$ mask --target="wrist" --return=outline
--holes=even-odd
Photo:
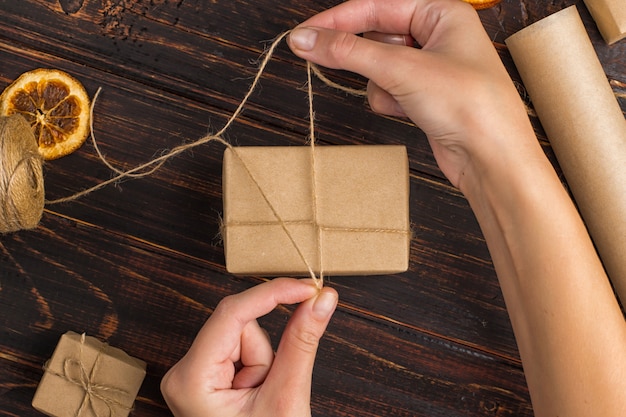
[[[552,239],[551,235],[560,231],[565,235],[579,229],[580,218],[571,199],[533,134],[532,140],[519,141],[523,146],[509,146],[505,149],[484,152],[470,160],[459,184],[459,189],[467,199],[482,229],[493,258],[508,258],[512,254],[496,253],[501,251],[508,252],[513,248],[537,246],[535,242],[542,239],[548,242]]]
[[[487,199],[498,207],[508,201],[512,202],[518,198],[523,198],[523,194],[541,185],[540,189],[545,189],[547,184],[563,187],[539,143],[530,125],[525,129],[509,128],[517,134],[505,134],[506,127],[490,134],[500,137],[481,141],[472,149],[468,150],[467,164],[458,179],[458,188],[471,203]]]

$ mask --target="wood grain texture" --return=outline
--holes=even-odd
[[[0,236],[0,415],[28,417],[40,415],[29,405],[45,363],[61,334],[70,329],[98,337],[148,362],[148,374],[137,399],[134,416],[170,416],[159,391],[159,379],[185,352],[196,333],[222,297],[261,283],[258,277],[234,277],[225,272],[219,229],[223,145],[209,144],[178,155],[149,177],[114,184],[72,203],[48,206],[37,230]],[[406,144],[409,153],[411,176],[411,218],[414,229],[409,272],[392,276],[330,278],[329,283],[340,292],[340,305],[322,342],[314,375],[313,411],[315,416],[533,416],[515,341],[486,245],[466,200],[441,176],[422,132],[403,120],[373,115],[365,102],[314,82],[318,140],[322,144]],[[113,164],[123,169],[134,167],[171,148],[220,129],[247,91],[260,54],[275,36],[338,0],[313,1],[86,0],[82,1],[0,0],[0,89],[27,70],[45,66],[65,70],[83,82],[90,95],[103,88],[96,105],[94,127],[102,151]],[[279,47],[248,107],[226,136],[232,143],[243,145],[304,145],[308,132],[304,63],[292,55],[284,44]],[[609,79],[625,83],[625,42],[606,47],[581,1],[542,2],[511,0],[479,14],[513,80],[520,82],[503,39],[532,22],[574,3],[578,6]],[[44,165],[47,199],[63,197],[112,177],[98,159],[89,142],[73,155]],[[283,306],[260,321],[277,343],[292,308]],[[332,79],[362,89],[366,80],[342,71],[326,71]],[[537,119],[532,118],[541,145],[559,173],[554,156]]]

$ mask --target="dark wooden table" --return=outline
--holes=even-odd
[[[96,336],[148,362],[148,372],[136,402],[135,416],[170,416],[159,390],[160,378],[185,352],[196,333],[221,298],[262,282],[258,276],[235,277],[226,272],[219,235],[222,145],[212,143],[178,155],[150,177],[114,184],[72,203],[48,206],[38,229],[0,236],[0,415],[27,417],[40,415],[30,405],[45,360],[50,356],[61,333],[71,330]],[[411,215],[414,228],[409,272],[392,276],[330,278],[329,283],[339,291],[341,303],[321,344],[314,376],[313,413],[317,416],[533,416],[515,340],[485,242],[465,199],[448,183],[437,168],[423,133],[405,121],[373,115],[362,98],[347,96],[315,81],[318,141],[322,144],[407,144],[411,176]],[[339,2],[335,0],[312,1],[84,0],[0,0],[0,85],[2,89],[23,72],[43,66],[65,70],[83,82],[90,95],[103,88],[95,109],[95,132],[105,155],[119,168],[132,168],[173,147],[219,129],[243,98],[256,71],[255,62],[272,38],[310,16]],[[232,143],[244,145],[304,145],[308,130],[304,63],[292,55],[283,43],[278,49],[248,107],[226,136]],[[607,47],[581,0],[546,1],[504,0],[500,6],[479,13],[513,79],[519,80],[503,39],[530,23],[576,3],[610,81],[626,82],[626,41]],[[73,155],[44,164],[47,199],[63,197],[112,177],[89,142]],[[260,320],[277,341],[292,308],[284,307]],[[326,74],[345,85],[362,89],[365,80],[352,74],[330,71]],[[542,147],[559,170],[537,118],[532,118]]]

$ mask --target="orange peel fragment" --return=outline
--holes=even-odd
[[[36,139],[39,152],[45,160],[53,160],[69,154],[77,150],[85,141],[90,131],[90,102],[89,97],[81,83],[73,77],[62,71],[54,69],[36,69],[23,74],[5,89],[0,98],[0,115],[5,116],[18,113],[25,117],[30,124]]]
[[[486,9],[492,7],[501,2],[501,0],[462,0],[470,4],[475,8],[473,9],[479,10]]]

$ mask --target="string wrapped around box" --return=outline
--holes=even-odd
[[[151,174],[158,169],[169,159],[192,148],[211,142],[222,143],[242,163],[250,178],[274,215],[275,225],[280,226],[305,268],[305,272],[321,287],[323,280],[324,262],[318,260],[312,261],[310,256],[301,250],[302,242],[296,242],[291,221],[285,221],[257,180],[256,175],[252,173],[236,148],[222,138],[224,134],[239,116],[256,87],[276,47],[290,30],[277,37],[268,49],[249,90],[222,129],[215,133],[207,135],[193,142],[178,146],[166,153],[146,163],[126,171],[119,170],[109,163],[99,149],[93,133],[93,125],[91,131],[93,145],[101,161],[117,174],[110,179],[68,197],[47,201],[46,204],[55,204],[73,201],[108,185],[124,179],[143,177]],[[402,146],[404,154],[397,165],[406,171],[395,177],[403,187],[404,209],[399,215],[400,221],[397,226],[390,227],[378,226],[367,227],[363,225],[351,226],[321,225],[315,216],[311,224],[316,230],[316,244],[320,258],[322,251],[322,234],[329,230],[347,233],[376,234],[381,237],[386,236],[399,237],[400,251],[399,261],[391,267],[385,265],[371,269],[365,267],[355,270],[350,266],[338,272],[362,274],[402,272],[408,268],[410,237],[410,223],[408,213],[408,163],[405,146]],[[335,83],[328,79],[312,63],[307,63],[307,72],[310,127],[310,164],[308,169],[312,170],[313,200],[314,213],[317,209],[317,203],[315,187],[316,177],[316,158],[312,82],[312,72],[326,84],[350,94],[362,96],[367,95],[364,91],[348,88]],[[374,251],[380,259],[384,258],[385,250],[393,251],[393,247],[384,244],[384,239],[379,239],[380,250]],[[91,114],[91,122],[93,122],[93,106],[99,94],[99,89],[92,101]],[[363,252],[360,259],[368,259],[372,257]],[[359,236],[354,242],[362,240]],[[258,271],[261,275],[266,271]]]

